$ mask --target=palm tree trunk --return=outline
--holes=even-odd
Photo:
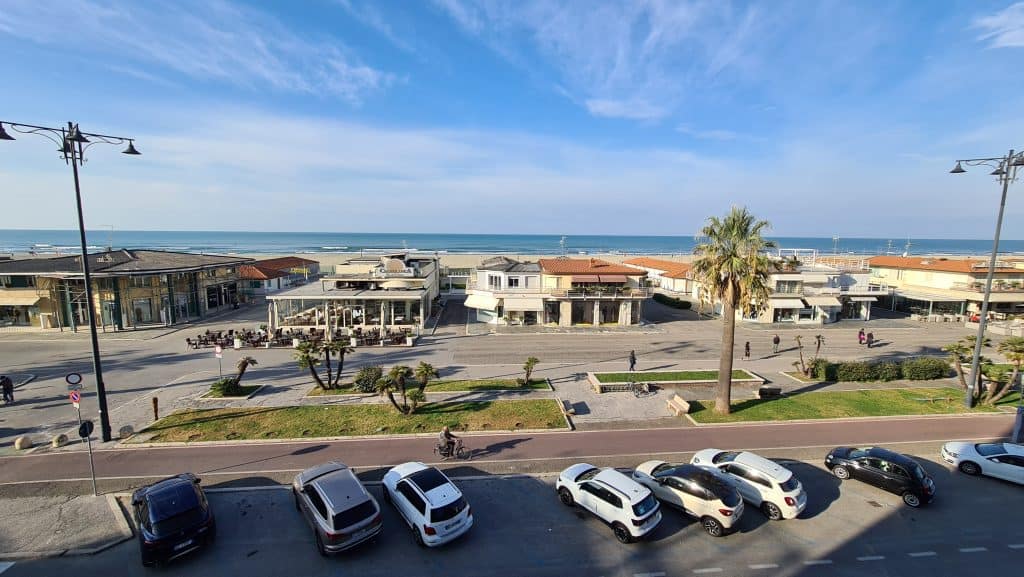
[[[344,350],[340,350],[339,353],[337,372],[336,373],[333,384],[335,386],[340,386],[340,381],[342,374],[345,356]]]
[[[715,411],[720,414],[729,414],[731,409],[731,376],[733,365],[735,338],[735,308],[732,303],[733,299],[731,288],[725,296],[723,304],[723,329],[721,351],[715,403]]]
[[[332,379],[332,374],[331,355],[329,349],[325,348],[323,350],[325,358],[325,363],[327,380],[327,384],[328,388],[333,388],[334,382]]]
[[[418,382],[420,383],[419,384],[418,389],[420,393],[424,393],[426,387],[428,383],[428,379],[423,379]]]
[[[387,396],[390,402],[400,413],[405,414],[406,412],[397,402],[394,395],[392,391],[388,390],[387,392]]]
[[[406,390],[406,385],[405,378],[400,378],[398,382],[403,400],[402,406],[403,408],[403,413],[408,414],[408,404]]]
[[[967,390],[967,385],[963,369],[962,363],[960,359],[959,355],[953,355],[953,362],[955,371],[962,389],[965,391]]]
[[[248,365],[244,365],[243,367],[238,370],[235,380],[236,384],[240,384],[240,382],[246,371]]]
[[[327,389],[324,384],[315,366],[311,363],[309,366],[309,369],[314,379],[318,386],[322,389]]]
[[[1020,365],[1015,363],[1008,383],[1004,385],[1002,389],[996,394],[988,399],[987,403],[994,404],[1011,392],[1016,384],[1020,373]]]

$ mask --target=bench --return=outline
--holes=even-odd
[[[575,409],[570,401],[566,399],[561,399],[560,401],[562,412],[566,415],[575,415]]]
[[[758,398],[763,400],[768,399],[772,399],[777,398],[782,396],[782,388],[775,386],[761,386],[758,390]]]
[[[615,392],[628,392],[632,391],[632,383],[626,382],[620,383],[598,383],[596,387],[598,393]]]
[[[690,404],[679,396],[678,394],[675,394],[666,401],[669,410],[676,416],[681,416],[690,412]]]

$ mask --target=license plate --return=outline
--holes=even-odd
[[[193,544],[193,540],[190,539],[180,543],[174,546],[174,551],[180,551],[188,547]]]
[[[456,522],[451,523],[444,526],[444,530],[447,531],[452,529],[456,527],[461,523],[460,521],[456,521]]]

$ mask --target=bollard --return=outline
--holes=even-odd
[[[158,398],[154,396],[152,399],[152,401],[154,421],[159,420],[158,411]]]

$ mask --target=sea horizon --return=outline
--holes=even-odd
[[[690,254],[696,242],[694,236],[632,235],[476,234],[418,233],[277,232],[265,231],[159,231],[94,229],[86,232],[89,251],[100,251],[108,247],[230,254],[322,254],[397,251],[461,254],[564,254],[569,255],[596,254]],[[941,239],[881,237],[858,237],[768,236],[783,249],[817,250],[821,254],[867,255],[892,254],[924,255],[928,254],[977,255],[991,253],[992,239]],[[0,229],[0,254],[75,254],[81,249],[77,230],[51,229]],[[999,253],[1024,254],[1024,240],[1002,239]]]

